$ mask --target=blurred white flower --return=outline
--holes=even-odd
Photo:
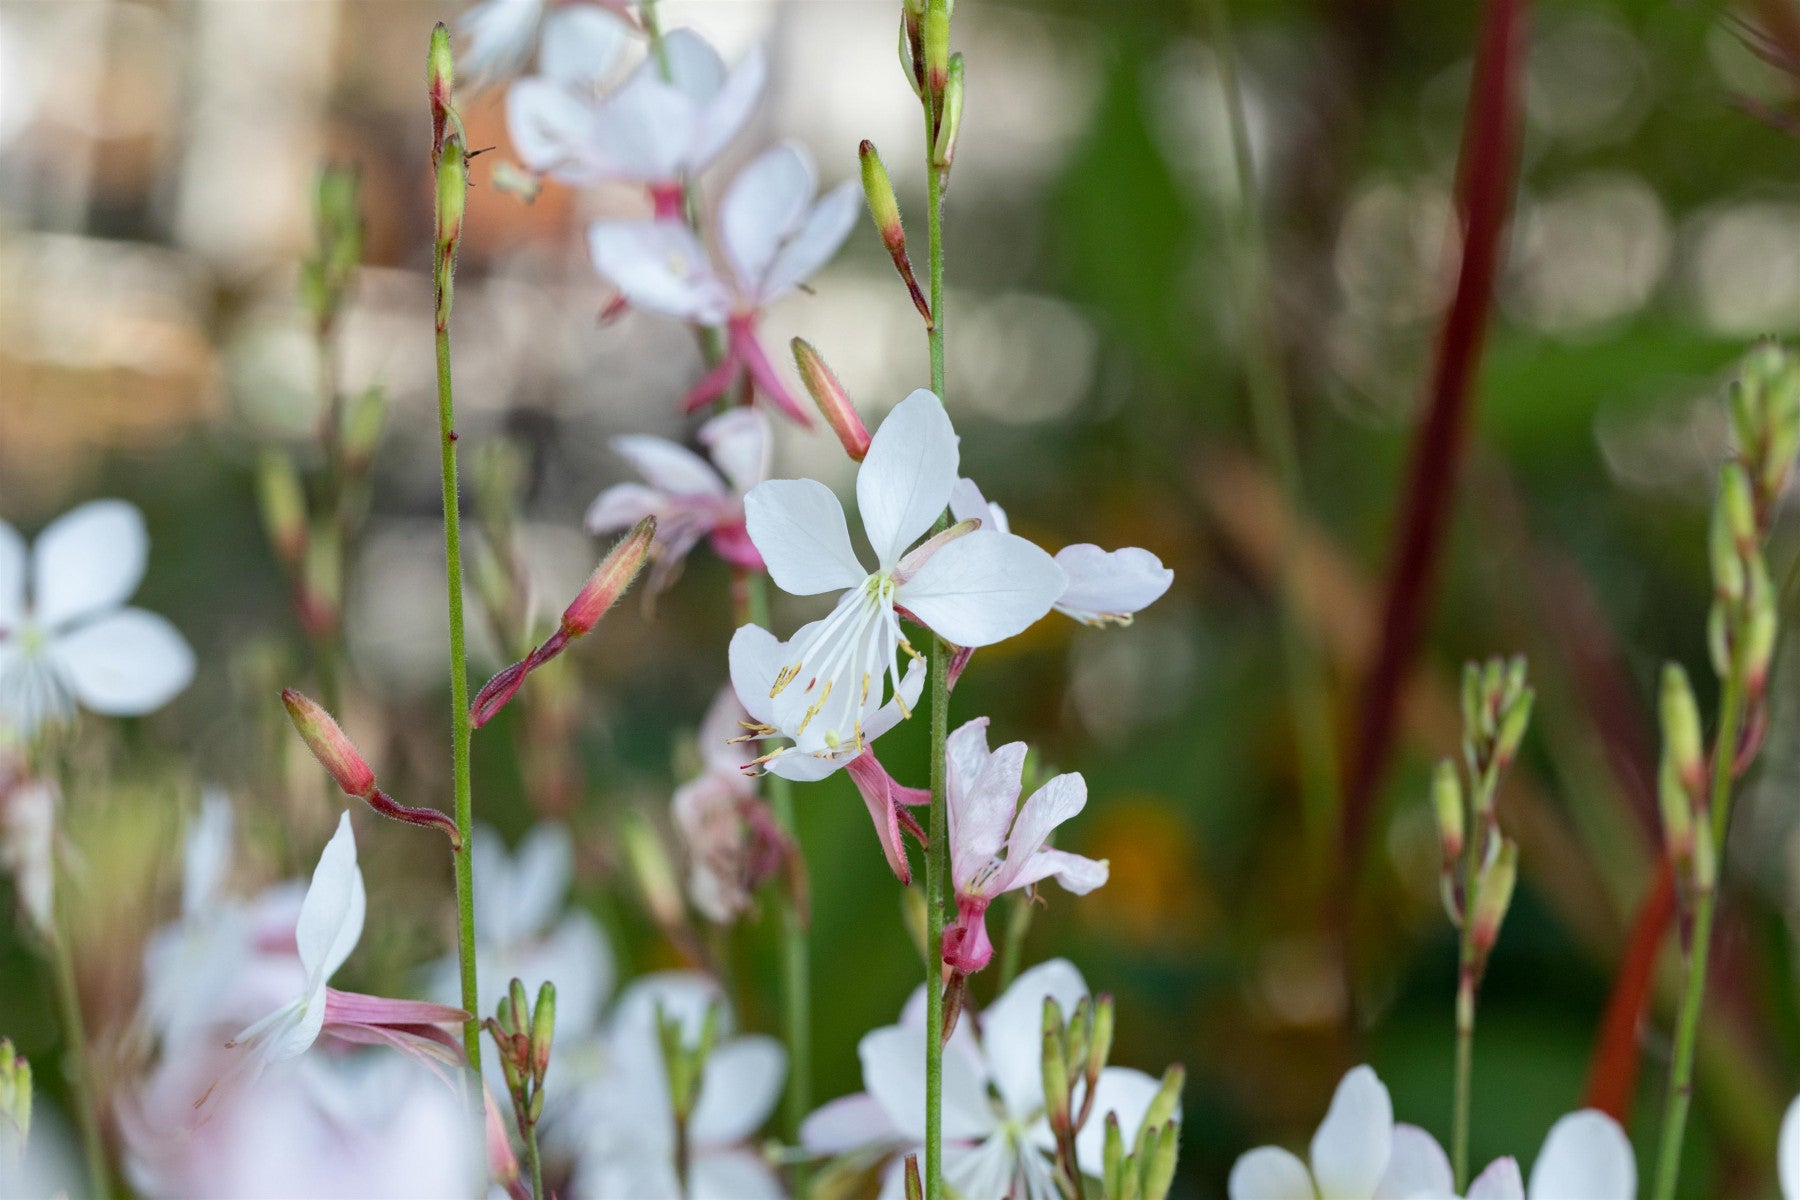
[[[0,722],[22,737],[31,737],[44,722],[72,718],[77,704],[103,716],[139,716],[161,707],[187,686],[194,673],[194,654],[179,632],[163,617],[138,608],[123,607],[143,578],[149,542],[139,510],[120,500],[100,500],[80,505],[45,527],[27,555],[25,543],[12,526],[0,521]]]
[[[943,931],[942,960],[959,972],[972,973],[986,967],[994,951],[985,926],[985,912],[995,897],[1054,877],[1070,893],[1083,895],[1105,884],[1109,864],[1045,846],[1056,827],[1079,813],[1086,803],[1086,783],[1079,773],[1058,774],[1019,806],[1027,748],[1024,742],[1009,743],[990,753],[987,744],[987,717],[971,720],[949,736],[946,749],[948,829],[957,918]]]
[[[1066,1014],[1089,992],[1078,970],[1066,960],[1055,959],[1025,971],[984,1013],[977,1036],[966,1013],[943,1049],[943,1107],[945,1181],[964,1197],[1021,1196],[1029,1200],[1050,1200],[1061,1195],[1053,1179],[1053,1138],[1043,1111],[1042,1024],[1045,998],[1054,997]],[[813,1154],[894,1153],[881,1190],[882,1200],[897,1200],[904,1195],[903,1157],[923,1144],[925,1128],[925,994],[922,986],[910,999],[898,1024],[871,1031],[858,1045],[866,1091],[825,1104],[808,1118],[801,1129],[801,1144]],[[1155,1078],[1130,1068],[1107,1067],[1099,1077],[1090,1116],[1076,1139],[1076,1155],[1085,1173],[1098,1176],[1102,1170],[1106,1114],[1116,1113],[1122,1134],[1129,1145],[1160,1085]]]
[[[54,937],[55,853],[56,825],[60,794],[54,782],[22,776],[15,778],[0,772],[0,868],[13,879],[18,910],[36,933],[45,938]]]
[[[852,229],[862,202],[858,182],[848,180],[817,198],[817,173],[809,154],[790,141],[762,153],[735,177],[720,203],[717,234],[728,270],[718,271],[697,235],[678,216],[642,221],[596,223],[590,230],[590,248],[595,267],[631,305],[702,325],[727,327],[726,354],[683,399],[684,410],[695,411],[724,395],[745,374],[758,392],[804,428],[811,420],[777,373],[756,336],[757,319],[768,306],[801,285],[834,255]]]
[[[611,448],[634,467],[646,482],[617,484],[600,493],[587,511],[585,523],[589,533],[604,534],[632,527],[647,516],[657,519],[650,590],[659,592],[671,582],[689,552],[702,538],[708,538],[721,559],[742,570],[763,570],[762,562],[745,530],[743,495],[768,477],[772,435],[766,417],[754,409],[736,408],[704,423],[696,435],[711,457],[711,464],[675,441],[643,434],[613,438]]]
[[[458,65],[463,73],[478,86],[520,75],[536,50],[539,69],[551,80],[574,86],[598,86],[610,76],[630,39],[630,28],[618,11],[624,8],[623,0],[613,0],[612,4],[572,2],[568,0],[486,0],[463,13],[455,23],[467,41]]]
[[[672,814],[688,853],[688,893],[695,906],[709,921],[728,925],[749,909],[756,888],[778,870],[792,846],[776,827],[753,782],[745,773],[752,757],[738,737],[749,716],[729,685],[721,689],[697,731],[703,766],[701,774],[678,787],[671,800]]]
[[[1784,1200],[1800,1200],[1800,1096],[1790,1103],[1781,1124],[1778,1140],[1778,1177]]]

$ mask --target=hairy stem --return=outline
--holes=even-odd
[[[544,1188],[538,1138],[534,1122],[527,1121],[522,1131],[522,1138],[531,1180],[531,1194],[534,1200],[548,1200],[548,1194]]]

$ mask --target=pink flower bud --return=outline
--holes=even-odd
[[[452,118],[452,96],[454,84],[453,58],[449,31],[444,22],[438,21],[432,31],[428,53],[428,96],[432,120],[434,156],[440,152],[446,138],[446,129]]]
[[[871,444],[871,436],[839,380],[816,350],[803,339],[795,337],[791,344],[796,366],[803,382],[825,419],[852,460],[862,462]]]
[[[367,800],[375,793],[375,776],[371,768],[328,712],[309,698],[293,689],[283,689],[282,699],[292,722],[313,755],[347,795]]]

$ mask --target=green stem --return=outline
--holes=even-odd
[[[1019,892],[1013,897],[1002,944],[996,984],[996,994],[1004,992],[1016,976],[1020,965],[1024,941],[1033,917],[1034,904],[1025,892]]]
[[[787,1136],[797,1141],[800,1127],[810,1110],[811,1046],[809,933],[791,890],[782,890],[779,903],[781,913],[785,1031],[789,1060],[784,1112]],[[771,812],[780,830],[793,841],[794,854],[801,854],[794,814],[792,782],[772,773],[765,775]],[[767,575],[759,571],[746,573],[745,586],[749,622],[768,628],[771,624]],[[806,1162],[796,1161],[792,1174],[795,1196],[805,1197],[810,1189]]]
[[[63,1069],[80,1133],[89,1180],[96,1196],[106,1197],[113,1194],[105,1150],[89,1081],[86,1039],[63,896],[65,880],[58,880],[55,905],[56,921],[47,948],[51,959],[56,1006],[65,1044]]]
[[[1717,884],[1722,868],[1729,820],[1739,723],[1745,699],[1745,637],[1738,637],[1721,696],[1719,722],[1713,749],[1712,778],[1709,800],[1714,856],[1713,884],[1696,889],[1691,949],[1679,1013],[1658,1161],[1654,1197],[1658,1200],[1673,1200],[1678,1183],[1686,1125],[1692,1101],[1694,1059],[1705,992],[1711,940],[1716,912]]]
[[[530,1175],[533,1200],[548,1200],[548,1194],[544,1189],[542,1173],[541,1159],[535,1123],[527,1122],[523,1131],[524,1146]]]
[[[1457,1193],[1461,1194],[1468,1184],[1468,1141],[1470,1121],[1472,1080],[1472,1059],[1476,998],[1468,936],[1465,932],[1456,1003],[1456,1035],[1452,1151],[1453,1174]],[[1464,922],[1465,930],[1470,923],[1469,914],[1465,912]]]
[[[453,774],[455,801],[455,819],[461,842],[453,857],[457,899],[462,1008],[472,1016],[464,1025],[464,1045],[469,1067],[479,1086],[481,1077],[479,1005],[476,966],[472,864],[473,828],[470,764],[471,740],[465,635],[459,496],[449,337],[447,323],[436,334],[437,389],[441,448],[442,496],[446,553],[451,685]],[[454,263],[440,263],[439,274],[448,275]]]
[[[1273,465],[1286,506],[1280,573],[1282,652],[1290,684],[1291,717],[1297,743],[1308,848],[1324,879],[1324,857],[1335,843],[1338,804],[1337,767],[1324,667],[1304,623],[1305,566],[1302,545],[1303,496],[1298,448],[1275,328],[1264,231],[1243,99],[1236,74],[1235,48],[1226,0],[1209,0],[1209,16],[1222,90],[1227,110],[1238,192],[1233,229],[1236,244],[1230,256],[1235,293],[1242,298],[1247,389],[1251,403],[1253,427],[1262,453]]]

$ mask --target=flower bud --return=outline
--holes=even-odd
[[[871,436],[846,391],[828,365],[814,348],[803,339],[796,337],[790,343],[800,378],[826,421],[851,459],[859,463],[865,458],[871,442]]]
[[[497,1044],[503,1052],[509,1050],[512,1039],[518,1031],[518,1021],[510,992],[501,996],[496,1006],[495,1024],[504,1040],[497,1040]]]
[[[556,1001],[554,984],[547,980],[541,985],[533,1012],[530,1043],[531,1049],[531,1066],[540,1083],[547,1071],[554,1033]]]
[[[1061,1030],[1061,1013],[1054,998],[1047,997],[1045,1003],[1041,1058],[1041,1068],[1046,1108],[1046,1116],[1053,1131],[1060,1136],[1068,1131],[1070,1124],[1070,1083]]]
[[[1108,1064],[1114,1031],[1114,1002],[1110,994],[1102,994],[1095,1003],[1092,1035],[1089,1046],[1085,1074],[1089,1094],[1093,1093],[1101,1073]]]
[[[1694,829],[1693,847],[1692,883],[1695,890],[1704,892],[1714,889],[1717,877],[1717,847],[1710,820],[1696,821]]]
[[[1146,1149],[1146,1157],[1141,1165],[1142,1179],[1140,1194],[1143,1200],[1165,1200],[1172,1185],[1177,1163],[1179,1148],[1179,1123],[1172,1121],[1159,1126]]]
[[[1737,463],[1728,463],[1721,469],[1720,484],[1720,503],[1725,511],[1726,523],[1741,552],[1756,544],[1760,539],[1756,515],[1756,508],[1751,480],[1744,467]]]
[[[1126,1163],[1122,1136],[1116,1110],[1107,1110],[1104,1123],[1103,1162],[1102,1174],[1103,1194],[1107,1200],[1117,1200],[1124,1195]]]
[[[1743,599],[1746,583],[1743,560],[1733,526],[1727,494],[1730,489],[1726,479],[1731,474],[1729,467],[1721,476],[1719,497],[1714,507],[1709,528],[1708,547],[1715,595],[1722,600],[1734,603]]]
[[[964,56],[959,52],[951,56],[948,75],[943,98],[943,110],[933,144],[932,165],[945,172],[952,166],[962,117],[964,90]]]
[[[878,232],[918,311],[929,329],[934,328],[929,302],[919,284],[907,254],[906,235],[891,181],[872,141],[863,140],[859,147],[862,182],[869,210]]]
[[[910,1153],[906,1156],[904,1170],[904,1188],[905,1200],[924,1200],[924,1195],[917,1155]]]
[[[510,1002],[514,1025],[512,1031],[515,1036],[523,1035],[530,1026],[531,1010],[527,993],[522,980],[516,977],[509,982],[507,998]]]
[[[1478,878],[1473,917],[1473,940],[1478,952],[1484,956],[1497,940],[1498,932],[1510,906],[1517,876],[1517,844],[1509,839],[1503,839],[1498,852],[1482,869]]]
[[[1446,869],[1451,869],[1460,859],[1464,849],[1466,834],[1466,817],[1463,793],[1456,768],[1449,759],[1439,761],[1434,771],[1432,783],[1432,801],[1438,827],[1442,856]]]
[[[1185,1067],[1177,1062],[1166,1069],[1159,1086],[1144,1114],[1134,1146],[1133,1155],[1142,1160],[1149,1132],[1172,1123],[1185,1083]]]
[[[1694,853],[1695,829],[1695,801],[1684,785],[1666,749],[1658,774],[1658,798],[1666,854],[1679,875],[1685,872]]]
[[[342,567],[341,536],[336,526],[328,522],[320,522],[308,537],[300,573],[300,587],[303,611],[308,629],[314,636],[329,635],[338,627],[342,596]]]
[[[328,712],[315,702],[294,689],[284,689],[280,695],[293,724],[310,751],[346,794],[367,801],[375,792],[375,776],[371,768]]]
[[[1534,692],[1528,687],[1520,691],[1501,715],[1494,743],[1493,763],[1503,770],[1511,764],[1528,728],[1534,700]]]
[[[436,296],[436,328],[440,333],[447,328],[453,301],[455,261],[462,232],[468,182],[467,158],[460,137],[452,136],[446,141],[437,167],[435,216],[436,254],[434,265],[434,280]]]
[[[1704,785],[1704,748],[1700,714],[1687,676],[1680,664],[1666,663],[1662,672],[1659,691],[1659,716],[1663,741],[1663,757],[1690,805],[1700,798]]]
[[[934,3],[928,6],[922,21],[922,51],[925,85],[932,99],[933,114],[941,121],[943,110],[942,102],[949,71],[949,27],[950,13],[947,5]]]
[[[1092,1033],[1093,1011],[1091,997],[1083,996],[1078,999],[1069,1019],[1065,1040],[1065,1059],[1073,1076],[1078,1072],[1085,1074],[1089,1045]]]
[[[1505,684],[1505,667],[1501,659],[1496,657],[1488,660],[1483,667],[1481,677],[1481,702],[1479,712],[1479,729],[1482,739],[1490,744],[1497,731],[1497,725]]]
[[[267,449],[259,456],[257,484],[258,500],[266,535],[281,562],[292,568],[298,566],[304,555],[308,539],[306,520],[306,503],[300,477],[291,460],[279,450]]]
[[[1481,674],[1479,665],[1473,662],[1466,662],[1463,669],[1460,693],[1460,702],[1464,735],[1465,754],[1471,759],[1475,757],[1472,748],[1481,723]]]
[[[454,69],[450,33],[444,22],[440,21],[435,25],[430,38],[428,54],[428,97],[432,122],[434,155],[440,154],[447,137],[447,129],[452,119],[452,98],[454,87]]]

